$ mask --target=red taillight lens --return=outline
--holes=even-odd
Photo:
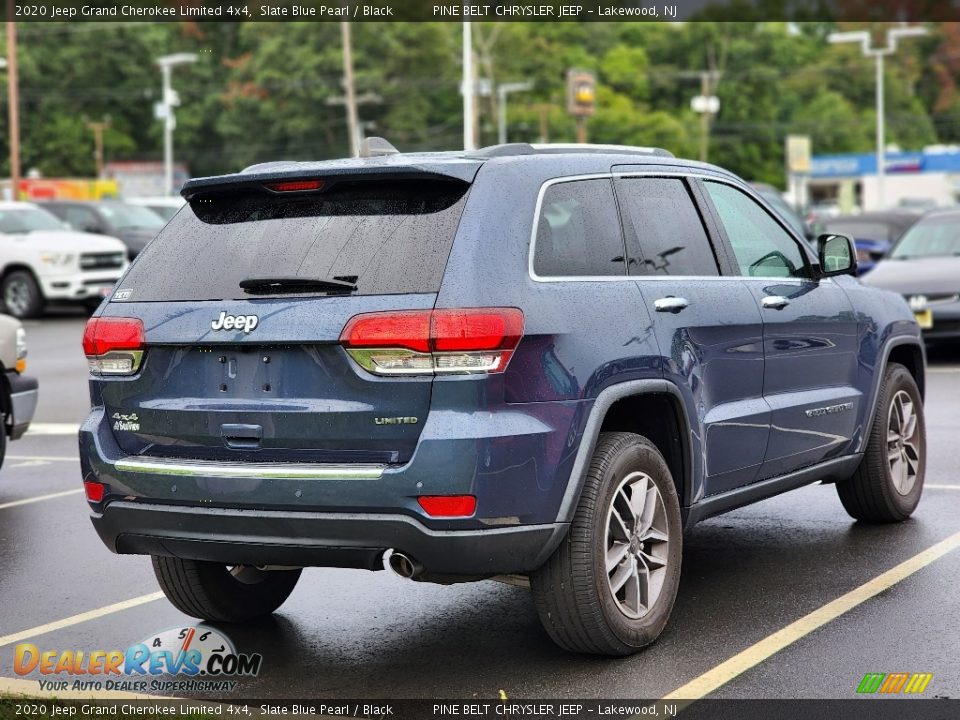
[[[490,309],[435,310],[433,314],[431,336],[434,352],[464,352],[503,349],[515,349],[523,332],[523,313],[519,310],[514,308]]]
[[[300,180],[296,181],[289,181],[267,184],[265,187],[275,192],[294,192],[315,191],[323,189],[325,183],[320,180]]]
[[[346,347],[361,348],[404,348],[425,353],[430,352],[430,319],[431,311],[404,311],[392,313],[372,313],[355,316],[347,324],[341,334],[341,341]]]
[[[523,313],[517,308],[469,308],[371,313],[355,316],[346,325],[339,339],[350,355],[365,369],[383,375],[449,373],[502,373],[523,335]]]
[[[91,481],[84,481],[84,487],[86,496],[88,501],[98,503],[102,501],[105,494],[105,487],[102,483]]]
[[[133,318],[101,317],[90,319],[87,323],[83,337],[83,348],[92,373],[120,375],[131,374],[137,370],[141,360],[145,337],[143,324],[141,320]]]
[[[476,497],[471,495],[457,495],[455,496],[421,496],[417,498],[420,505],[427,514],[432,517],[468,517],[473,515],[476,509]]]

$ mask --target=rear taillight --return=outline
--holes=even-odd
[[[144,341],[144,328],[141,320],[134,318],[101,317],[90,319],[87,323],[83,338],[83,347],[91,373],[97,375],[132,375],[139,369],[142,360]]]
[[[515,308],[473,308],[369,313],[355,316],[346,325],[339,340],[355,361],[368,371],[381,375],[477,373],[496,373],[504,371],[523,334],[523,312]]]

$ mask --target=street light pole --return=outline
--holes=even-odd
[[[520,92],[532,89],[532,84],[528,82],[521,83],[505,83],[497,85],[498,103],[498,144],[507,144],[507,95],[512,92]]]
[[[178,65],[192,63],[197,60],[197,55],[192,53],[180,53],[160,57],[156,61],[161,70],[162,78],[162,95],[161,104],[163,108],[164,132],[164,190],[166,195],[172,195],[174,191],[173,182],[173,132],[176,126],[174,112],[174,107],[179,105],[179,99],[171,86],[172,68]]]
[[[885,206],[885,108],[884,85],[884,57],[896,53],[897,41],[903,38],[928,35],[927,29],[919,26],[891,28],[886,34],[886,46],[873,48],[871,34],[866,31],[843,32],[831,33],[828,37],[829,43],[838,43],[855,42],[860,44],[864,56],[874,58],[876,69],[876,154],[877,176],[877,203],[879,210]]]

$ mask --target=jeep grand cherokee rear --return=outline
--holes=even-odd
[[[304,567],[383,568],[417,579],[445,582],[527,574],[541,620],[552,638],[569,650],[622,656],[654,641],[668,621],[679,584],[684,525],[812,482],[834,483],[849,515],[874,523],[909,518],[922,494],[925,458],[922,404],[924,357],[917,327],[901,297],[859,285],[852,242],[840,235],[819,238],[817,256],[738,177],[649,148],[507,146],[466,154],[432,154],[257,166],[237,175],[193,181],[184,188],[189,203],[135,262],[85,330],[93,409],[80,432],[82,471],[97,531],[114,552],[151,554],[159,582],[174,606],[207,620],[239,621],[272,612],[288,597]]]

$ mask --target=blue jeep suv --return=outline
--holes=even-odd
[[[624,656],[655,640],[668,620],[678,588],[684,528],[714,515],[811,483],[834,484],[846,511],[861,522],[895,522],[909,518],[921,496],[925,465],[923,345],[913,315],[899,295],[860,285],[851,241],[836,234],[819,238],[818,255],[741,179],[715,166],[675,158],[663,150],[609,146],[503,145],[472,152],[401,154],[382,142],[355,159],[261,164],[231,175],[191,180],[182,191],[189,203],[143,251],[85,329],[92,409],[79,434],[83,478],[95,528],[112,552],[151,555],[158,581],[171,602],[184,613],[211,621],[240,622],[275,611],[290,595],[304,567],[385,568],[417,580],[443,583],[526,575],[547,633],[572,651]]]

